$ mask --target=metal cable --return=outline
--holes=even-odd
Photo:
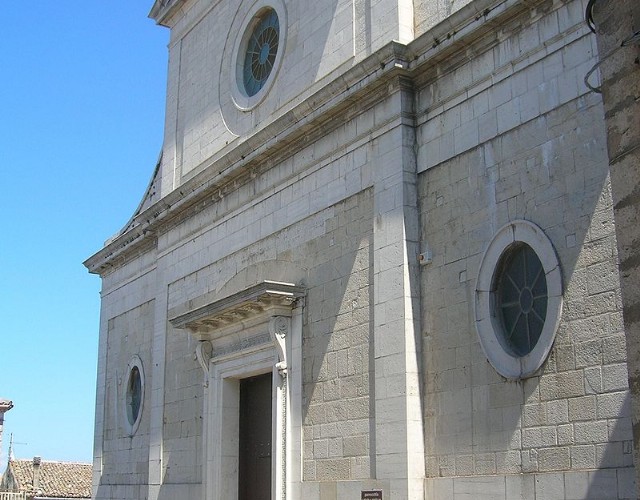
[[[585,16],[585,20],[590,30],[594,33],[596,33],[596,28],[595,23],[593,17],[593,9],[595,4],[597,0],[589,0],[587,5],[586,7]]]
[[[587,87],[593,92],[598,93],[602,93],[601,87],[594,87],[589,83],[589,79],[598,67],[606,60],[613,56],[616,52],[622,48],[631,46],[636,45],[640,45],[640,31],[637,31],[629,37],[621,42],[620,46],[616,47],[607,54],[601,58],[587,73],[584,78],[584,82]],[[593,0],[594,2],[597,0]]]

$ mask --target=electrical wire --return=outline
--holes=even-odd
[[[589,78],[606,58],[603,58],[594,65],[587,73],[584,78],[584,83],[587,88],[593,92],[600,94],[602,93],[601,87],[596,87],[592,86],[589,82]],[[613,53],[617,51],[620,47],[618,47],[607,56],[613,55]]]
[[[589,83],[589,79],[598,67],[606,60],[613,56],[620,49],[634,45],[640,45],[640,31],[637,31],[629,37],[622,41],[620,45],[612,50],[607,54],[601,58],[587,73],[584,78],[584,82],[587,87],[593,92],[598,93],[602,93],[601,87],[594,87]],[[596,0],[589,0],[594,2],[594,4]],[[588,19],[586,23],[589,23]]]
[[[590,30],[594,33],[596,33],[596,28],[595,23],[593,17],[593,9],[595,4],[597,0],[589,0],[587,5],[586,7],[585,16],[585,20]]]

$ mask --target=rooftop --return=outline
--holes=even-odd
[[[92,487],[92,464],[49,461],[41,460],[40,467],[39,483],[36,496],[46,498],[90,498]],[[14,459],[9,461],[9,465],[5,474],[12,472],[16,487],[20,491],[34,491],[33,483],[34,459]]]

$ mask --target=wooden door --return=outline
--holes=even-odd
[[[240,380],[239,437],[239,470],[238,474],[239,484],[239,500],[271,500],[271,487],[272,465],[271,454],[272,442],[272,373]]]

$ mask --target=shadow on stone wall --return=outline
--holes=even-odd
[[[623,458],[623,442],[630,439],[629,404],[621,405],[617,414],[602,414],[606,399],[626,397],[625,353],[616,262],[616,249],[600,98],[588,95],[571,102],[485,144],[423,173],[420,178],[422,242],[428,242],[433,252],[433,264],[422,269],[422,295],[427,473],[428,477],[444,477],[560,471],[577,469],[593,475],[594,492],[606,480],[608,471],[588,472],[596,467],[612,467]],[[489,241],[501,226],[514,219],[526,219],[540,226],[553,244],[560,260],[564,284],[564,311],[551,354],[537,375],[519,382],[505,381],[489,364],[481,348],[474,327],[474,288],[481,257]],[[578,451],[589,456],[583,464],[576,463]]]
[[[326,222],[324,235],[307,243],[298,252],[310,259],[303,339],[303,420],[305,427],[305,449],[314,450],[304,465],[304,480],[337,480],[371,477],[371,468],[369,435],[373,428],[373,406],[369,398],[371,391],[373,362],[370,341],[372,337],[370,317],[372,255],[371,238],[372,192],[366,191],[333,206],[334,216]]]

